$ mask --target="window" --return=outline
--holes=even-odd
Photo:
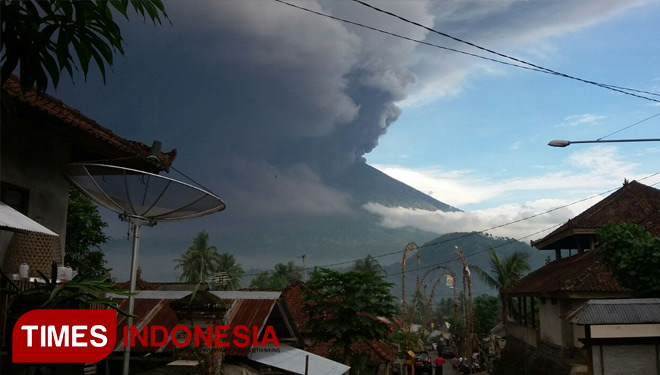
[[[29,190],[15,185],[4,182],[0,183],[0,200],[4,203],[25,215],[28,215]]]

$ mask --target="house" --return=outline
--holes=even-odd
[[[555,260],[526,276],[515,285],[501,292],[506,299],[513,301],[512,321],[506,323],[507,346],[502,356],[501,364],[506,374],[563,374],[587,372],[587,352],[583,342],[585,335],[584,325],[573,325],[562,317],[591,300],[630,298],[630,293],[619,282],[599,257],[595,233],[597,229],[610,222],[632,222],[642,225],[655,236],[660,236],[660,190],[633,181],[624,183],[623,187],[564,224],[543,238],[530,243],[539,250],[554,252]]]
[[[575,325],[584,327],[585,338],[580,340],[586,348],[588,375],[623,374],[637,374],[660,375],[660,298],[648,298],[646,299],[620,299],[590,300],[566,315],[563,319]]]
[[[199,290],[193,294],[191,289],[183,290],[192,284],[178,283],[152,283],[144,281],[138,276],[136,283],[141,289],[135,299],[135,317],[133,324],[137,327],[162,326],[170,333],[175,326],[185,325],[190,327],[211,325],[258,327],[258,343],[266,336],[265,332],[271,328],[279,343],[279,348],[270,342],[261,347],[252,342],[248,347],[231,346],[201,350],[202,356],[212,356],[204,363],[221,365],[227,373],[227,367],[240,367],[251,374],[303,374],[307,356],[310,373],[324,375],[340,375],[347,371],[349,367],[298,348],[302,345],[301,336],[295,325],[287,304],[281,292],[267,291],[227,291]],[[137,373],[152,371],[156,373],[167,364],[198,365],[197,357],[176,346],[170,336],[164,345],[154,346],[144,345],[137,339],[131,350],[131,371]],[[128,322],[125,316],[118,316],[117,329],[117,339],[114,351],[115,355],[110,357],[108,367],[111,373],[117,372],[124,345],[123,332]],[[126,296],[112,295],[119,303],[119,310],[127,310],[128,300]],[[230,331],[223,341],[230,342],[238,337]],[[116,284],[119,288],[125,284]]]
[[[7,274],[17,274],[19,264],[26,263],[30,266],[30,276],[37,276],[36,269],[48,272],[52,260],[61,265],[65,240],[69,182],[63,177],[62,168],[71,162],[98,161],[156,173],[168,169],[176,156],[176,149],[166,153],[157,152],[158,161],[153,161],[151,147],[141,143],[124,139],[50,95],[44,94],[40,96],[33,92],[22,93],[18,77],[12,76],[3,85],[2,125],[0,131],[0,201],[60,236],[56,237],[30,231],[7,230],[10,226],[0,226],[0,264]],[[3,218],[10,216],[4,210]]]
[[[312,341],[308,335],[308,331],[305,326],[309,318],[303,309],[304,304],[303,295],[304,282],[297,281],[292,283],[282,291],[283,297],[290,311],[294,323],[301,335],[304,342],[304,349],[319,356],[326,357],[330,355],[330,343],[326,342],[320,343]],[[394,363],[399,355],[399,347],[389,342],[381,340],[373,340],[367,343],[357,343],[353,349],[357,352],[366,353],[368,362],[377,375],[392,374]]]

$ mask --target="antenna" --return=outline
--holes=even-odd
[[[130,289],[128,313],[128,324],[129,330],[133,323],[134,301],[140,234],[142,225],[152,226],[161,221],[173,221],[194,218],[221,211],[226,207],[225,203],[213,193],[183,182],[155,174],[133,169],[111,165],[88,163],[73,163],[64,167],[65,177],[80,191],[98,204],[119,214],[120,220],[129,222],[133,230],[133,243],[130,276]],[[123,374],[129,375],[130,346],[126,346],[124,353]],[[157,159],[160,149],[160,141],[155,141],[151,150],[150,160]]]

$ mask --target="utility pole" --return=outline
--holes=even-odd
[[[307,271],[306,260],[306,256],[304,253],[302,256],[302,261],[304,272],[303,281],[306,282],[307,282],[308,276]]]

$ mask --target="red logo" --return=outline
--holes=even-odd
[[[12,361],[16,363],[86,363],[97,362],[107,357],[114,348],[116,339],[116,310],[32,310],[21,316],[14,327],[12,337]]]

